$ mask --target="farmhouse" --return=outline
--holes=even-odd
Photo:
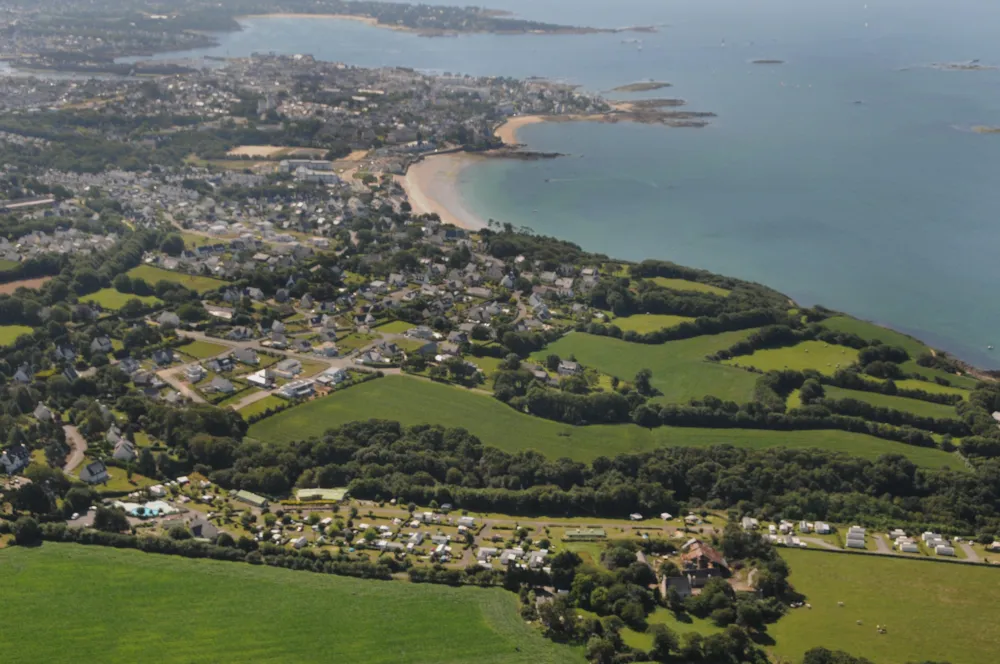
[[[696,588],[704,586],[710,578],[728,576],[728,564],[720,552],[699,540],[694,540],[685,545],[686,551],[681,554],[682,573],[687,576],[692,587]]]

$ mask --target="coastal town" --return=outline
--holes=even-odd
[[[657,259],[626,261],[465,210],[456,184],[462,170],[489,159],[566,159],[523,145],[518,130],[542,122],[638,122],[680,131],[705,126],[714,114],[683,109],[683,99],[613,99],[668,88],[661,80],[633,81],[602,95],[565,82],[325,62],[305,53],[138,65],[119,58],[203,46],[245,14],[313,12],[416,33],[574,34],[598,29],[525,21],[492,10],[332,1],[212,4],[101,0],[82,8],[47,2],[17,5],[0,18],[9,30],[4,56],[18,71],[0,77],[0,566],[12,570],[10,606],[59,613],[87,600],[97,625],[119,625],[114,637],[66,636],[86,658],[157,657],[170,661],[311,661],[329,624],[337,623],[336,643],[316,651],[336,661],[667,662],[898,664],[968,651],[974,664],[993,649],[987,588],[1000,562],[1000,386],[995,377],[912,337],[819,305],[805,306],[767,286]],[[155,654],[140,625],[161,615],[175,615],[193,648]],[[0,640],[13,661],[49,661],[49,646]],[[374,642],[387,602],[399,602],[391,648]],[[910,615],[904,585],[916,584],[929,613]],[[925,620],[945,620],[952,635],[930,640]],[[68,598],[40,602],[42,576]],[[465,630],[457,645],[438,643],[440,630]],[[100,74],[99,78],[47,76],[40,70]],[[216,645],[197,629],[218,619]],[[111,8],[135,21],[121,31]],[[955,615],[938,616],[939,598]]]

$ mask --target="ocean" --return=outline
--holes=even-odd
[[[997,168],[1000,164],[1000,136],[972,132],[976,125],[1000,125],[1000,70],[950,71],[930,65],[980,60],[983,65],[1000,65],[1000,3],[983,0],[819,0],[623,0],[613,3],[498,0],[483,3],[527,18],[598,27],[660,25],[658,33],[539,36],[474,35],[433,39],[348,21],[283,18],[248,19],[242,32],[221,35],[219,48],[164,56],[245,56],[253,52],[310,53],[319,58],[366,66],[405,65],[430,71],[554,78],[604,92],[622,84],[651,79],[672,83],[668,89],[616,98],[681,97],[689,109],[718,113],[706,129],[680,129],[619,123],[536,124],[523,128],[518,136],[533,149],[566,153],[566,158],[533,162],[487,160],[463,169],[459,186],[464,204],[477,214],[574,241],[585,248],[628,259],[661,258],[767,284],[808,305],[817,303],[908,332],[981,367],[1000,368],[1000,356],[986,350],[1000,340],[1000,308],[992,303],[992,291],[1000,282]],[[781,59],[784,64],[751,64],[754,59]]]

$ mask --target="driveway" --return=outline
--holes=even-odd
[[[893,551],[886,541],[884,536],[880,534],[873,534],[873,537],[876,544],[877,549],[877,553],[882,554],[892,554]]]
[[[88,448],[88,443],[80,433],[76,426],[67,425],[63,427],[65,435],[66,441],[70,446],[71,450],[63,467],[64,472],[69,474],[79,466],[83,462],[85,454]]]

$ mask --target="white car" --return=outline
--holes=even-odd
[[[79,513],[73,513],[71,517],[71,520],[75,520],[79,518]]]

